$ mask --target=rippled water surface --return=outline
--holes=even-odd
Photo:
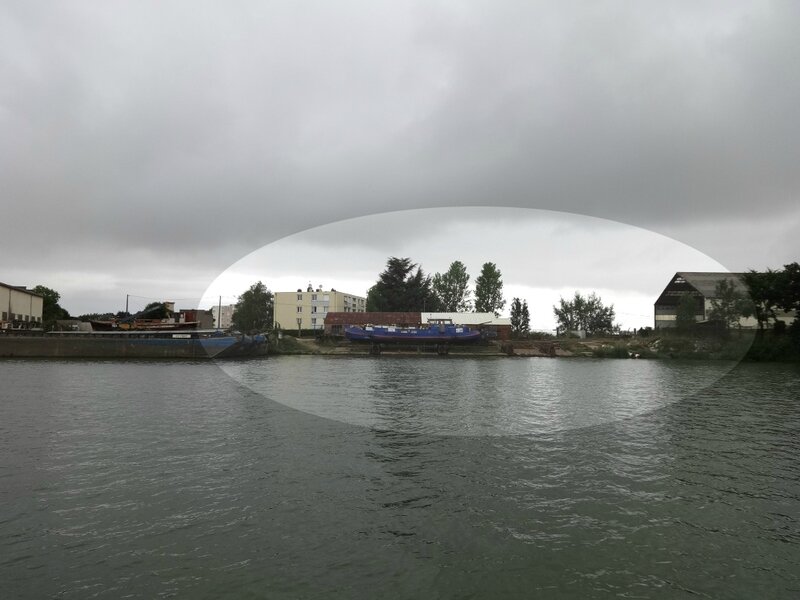
[[[338,359],[289,357],[218,365],[207,363],[3,361],[0,373],[0,598],[676,598],[798,598],[800,591],[800,370],[797,366],[600,360]]]

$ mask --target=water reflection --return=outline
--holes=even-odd
[[[538,435],[622,420],[658,409],[705,388],[728,372],[736,364],[719,361],[664,361],[588,359],[560,360],[537,358],[519,359],[338,358],[307,357],[285,357],[220,365],[229,375],[266,397],[295,409],[329,419],[370,428],[436,435]]]

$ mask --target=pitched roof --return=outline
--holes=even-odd
[[[33,291],[28,289],[24,286],[15,286],[7,284],[0,282],[0,287],[4,287],[8,289],[28,294],[37,297],[42,297],[41,295],[36,293]]]
[[[714,298],[716,294],[716,286],[720,280],[728,280],[734,284],[736,291],[745,294],[749,293],[747,288],[742,278],[743,273],[720,272],[677,272],[675,276],[681,276],[690,285],[707,298]]]

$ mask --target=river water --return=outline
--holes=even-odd
[[[621,360],[283,357],[217,364],[206,362],[2,361],[0,371],[0,598],[800,598],[800,367],[793,365]]]

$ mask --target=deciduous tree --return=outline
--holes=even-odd
[[[676,309],[676,329],[682,332],[688,332],[692,330],[696,324],[697,303],[698,301],[697,297],[688,294],[680,296]]]
[[[797,314],[796,322],[800,317],[800,265],[797,261],[784,266],[783,294],[781,294],[780,307],[787,311],[795,311]]]
[[[503,298],[503,284],[501,272],[493,262],[486,262],[482,267],[481,274],[476,278],[475,301],[475,312],[490,312],[499,317],[500,313],[506,302]]]
[[[765,272],[759,272],[751,270],[743,275],[743,279],[748,291],[752,305],[752,310],[761,331],[769,324],[770,320],[775,321],[776,316],[775,309],[780,306],[787,281],[786,272],[769,269]]]
[[[60,294],[56,291],[48,287],[41,285],[37,285],[31,290],[34,293],[43,297],[43,312],[42,316],[43,328],[50,331],[54,326],[57,320],[69,318],[69,313],[59,305],[60,298]]]
[[[440,310],[450,312],[465,312],[470,310],[471,306],[469,284],[470,277],[467,272],[465,265],[459,261],[454,261],[444,274],[437,273],[433,278],[432,285],[433,292],[437,298]]]
[[[240,331],[245,333],[256,332],[261,332],[272,328],[273,322],[274,298],[272,292],[259,280],[242,294],[235,305],[232,317],[233,326]]]
[[[512,300],[510,312],[511,327],[512,333],[517,336],[524,336],[530,332],[530,315],[528,306],[526,300],[519,300],[521,299],[516,297]]]
[[[520,330],[523,335],[527,335],[530,331],[530,313],[528,305],[527,300],[523,300],[521,312]]]
[[[740,292],[732,280],[728,279],[721,279],[716,283],[715,290],[715,297],[711,301],[711,310],[709,314],[710,320],[719,322],[727,329],[739,324],[741,317],[754,314],[753,303]]]
[[[559,306],[553,306],[554,312],[558,322],[559,329],[565,332],[571,331],[582,330],[588,335],[595,335],[609,333],[615,329],[614,321],[615,313],[613,305],[605,306],[600,298],[593,293],[585,298],[576,291],[571,301],[560,298]]]
[[[172,317],[172,313],[164,302],[151,302],[145,306],[145,308],[136,315],[136,318],[145,319],[166,319]]]

